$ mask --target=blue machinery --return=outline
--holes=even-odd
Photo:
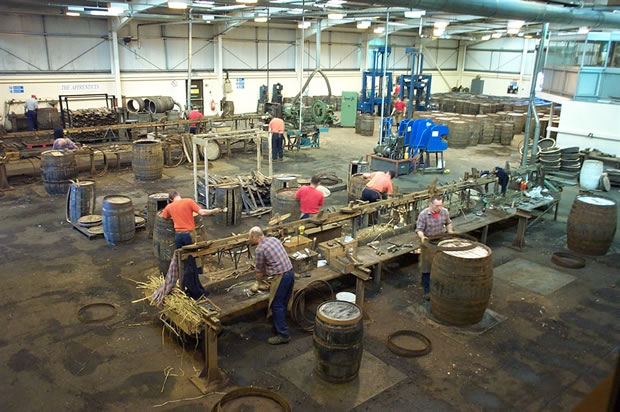
[[[406,48],[406,53],[410,60],[410,70],[406,75],[401,75],[399,80],[400,90],[399,97],[403,100],[408,99],[407,115],[411,116],[414,111],[424,111],[430,107],[431,85],[432,75],[422,75],[423,67],[423,54],[418,48]]]
[[[430,119],[407,119],[400,122],[398,133],[403,139],[403,145],[408,151],[408,158],[414,158],[420,155],[416,162],[424,171],[428,172],[435,171],[442,172],[446,166],[443,157],[443,153],[448,147],[448,142],[443,138],[449,134],[449,128],[445,125],[437,125]],[[430,155],[435,153],[435,167],[430,167]],[[439,156],[441,156],[441,164],[439,161]],[[426,160],[423,158],[426,153]]]
[[[382,102],[382,97],[385,93],[384,102],[384,107],[385,113],[389,114],[390,110],[392,83],[392,72],[385,71],[387,60],[391,52],[391,47],[387,47],[387,54],[386,47],[380,47],[373,50],[373,59],[372,70],[363,72],[361,96],[358,102],[358,109],[363,113],[369,113],[374,114],[379,112]],[[384,73],[387,80],[387,92],[383,90],[384,80]]]

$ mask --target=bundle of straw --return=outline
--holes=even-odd
[[[170,319],[174,319],[176,323],[182,323],[192,325],[193,329],[198,330],[203,323],[205,317],[217,316],[221,311],[214,303],[205,297],[195,300],[188,296],[176,285],[171,293],[166,296],[161,307],[160,312],[163,316]],[[145,298],[136,301],[149,300],[152,306],[157,304],[150,299],[153,294],[164,282],[163,276],[149,276],[147,282],[137,282],[137,288],[145,291]]]

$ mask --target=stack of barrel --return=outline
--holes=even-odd
[[[433,258],[430,291],[431,313],[440,322],[450,325],[463,326],[475,324],[481,321],[490,299],[492,288],[493,275],[492,250],[485,245],[472,240],[451,238],[440,241],[435,248],[437,252]]]

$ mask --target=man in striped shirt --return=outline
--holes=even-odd
[[[277,238],[271,237],[265,237],[260,227],[252,227],[249,232],[249,238],[251,243],[258,245],[255,252],[256,258],[256,278],[260,282],[264,275],[273,276],[270,286],[270,297],[268,307],[268,317],[272,314],[273,318],[273,322],[277,335],[268,339],[268,343],[275,345],[290,342],[290,336],[286,320],[286,311],[292,292],[294,284],[294,274],[292,264],[281,242]]]
[[[441,234],[446,232],[450,233],[454,232],[448,209],[442,207],[443,203],[441,197],[434,196],[430,199],[429,206],[421,211],[418,217],[416,228],[416,232],[421,241],[420,271],[422,274],[422,283],[424,291],[424,300],[430,300],[430,278],[432,263],[434,255],[425,245],[427,238]]]

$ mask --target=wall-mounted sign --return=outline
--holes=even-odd
[[[99,83],[76,83],[72,84],[61,84],[61,92],[76,92],[95,91],[99,91],[101,87]]]
[[[239,89],[244,89],[244,78],[237,78],[236,81],[236,88]]]
[[[9,92],[12,93],[19,94],[24,93],[24,86],[22,85],[12,85],[14,86],[9,86]]]

